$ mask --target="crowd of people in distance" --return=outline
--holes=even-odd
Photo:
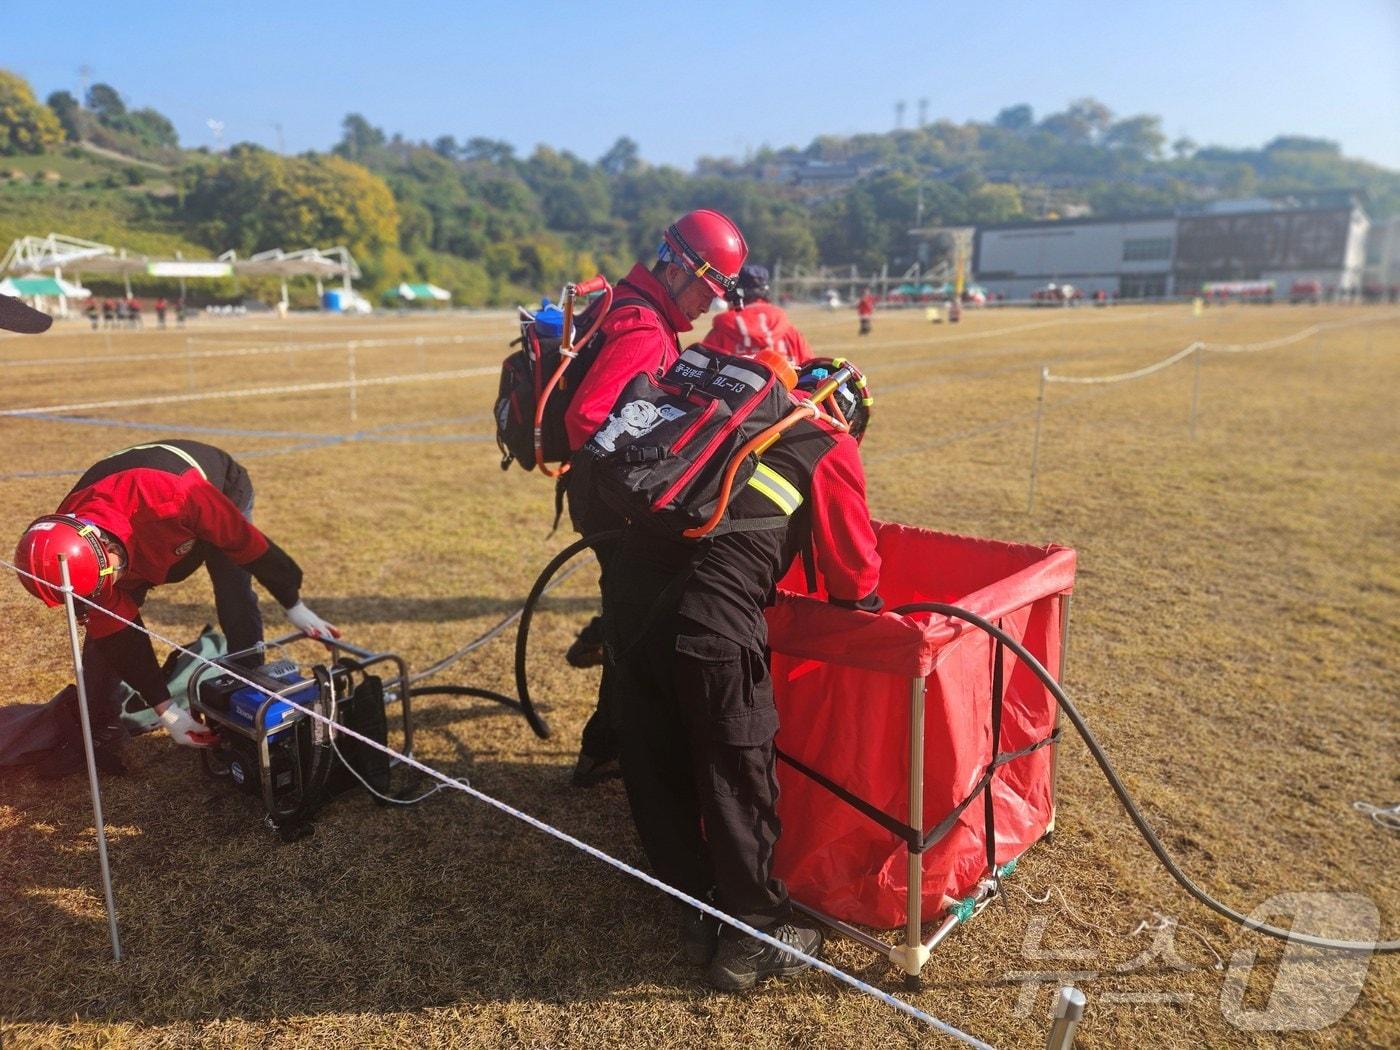
[[[87,300],[84,311],[92,330],[117,328],[140,329],[144,327],[142,300],[134,296],[128,297],[107,297],[100,301],[94,296]],[[159,328],[166,328],[170,305],[164,296],[156,298],[151,304]],[[175,304],[174,313],[177,326],[183,326],[188,315],[184,299],[178,299]]]

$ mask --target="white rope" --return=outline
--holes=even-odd
[[[1390,831],[1400,832],[1400,802],[1390,806],[1381,806],[1362,800],[1357,800],[1352,803],[1353,809],[1367,814],[1377,825]]]
[[[499,365],[429,373],[410,373],[367,379],[328,381],[282,386],[249,388],[130,399],[78,403],[0,410],[0,417],[22,417],[35,414],[80,411],[108,408],[129,407],[263,396],[268,395],[324,391],[406,383],[453,380],[499,374]]]
[[[1316,335],[1322,331],[1322,325],[1312,325],[1293,334],[1261,342],[1246,344],[1206,344],[1205,348],[1210,352],[1235,354],[1240,353],[1249,353],[1277,348],[1295,343]]]
[[[1144,377],[1171,366],[1200,349],[1204,348],[1204,343],[1193,343],[1174,354],[1158,362],[1133,371],[1104,376],[1084,377],[1057,376],[1046,370],[1044,374],[1045,381],[1074,384],[1098,384],[1122,382]]]
[[[990,1045],[914,1006],[814,956],[809,955],[721,911],[705,901],[693,897],[577,838],[473,787],[343,725],[337,725],[320,713],[248,679],[236,670],[219,664],[140,624],[114,613],[79,595],[70,588],[65,589],[74,599],[187,655],[199,663],[212,667],[270,698],[278,699],[307,716],[327,724],[331,730],[353,738],[440,782],[444,787],[452,787],[657,889],[766,944],[794,957],[942,1033],[982,1050],[992,1050]],[[50,586],[48,582],[1,558],[0,564],[31,580]]]
[[[1046,382],[1078,384],[1092,384],[1111,383],[1132,380],[1152,374],[1179,362],[1198,350],[1211,353],[1245,353],[1273,349],[1297,343],[1325,331],[1395,320],[1396,314],[1311,325],[1287,336],[1249,344],[1214,344],[1198,341],[1157,362],[1134,371],[1105,376],[1079,377],[1055,375],[1046,370],[1044,374]]]
[[[91,355],[83,359],[86,367],[108,363],[128,363],[161,361],[180,362],[191,359],[212,359],[275,354],[279,355],[346,348],[352,345],[358,349],[372,349],[410,345],[443,344],[458,344],[481,341],[488,336],[439,336],[435,337],[408,337],[365,340],[346,340],[313,343],[301,342],[200,351],[108,355],[104,354]],[[0,361],[0,367],[16,367],[72,364],[72,357],[50,357]]]

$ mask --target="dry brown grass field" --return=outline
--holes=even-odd
[[[1385,936],[1400,937],[1400,841],[1351,806],[1400,801],[1400,396],[1400,316],[1393,307],[1169,307],[969,312],[961,325],[930,325],[919,310],[877,315],[873,336],[857,340],[853,312],[794,311],[818,351],[849,352],[870,374],[879,412],[864,449],[875,515],[946,531],[1076,548],[1080,559],[1065,683],[1170,849],[1205,888],[1247,913],[1279,893],[1348,891],[1374,900]],[[817,973],[741,996],[716,995],[676,956],[670,903],[658,892],[455,791],[401,813],[349,795],[324,810],[313,838],[284,846],[261,827],[253,800],[208,781],[162,733],[132,742],[132,775],[102,782],[126,960],[111,962],[86,783],[0,776],[0,1035],[8,1046],[851,1047],[947,1043],[886,1006]],[[352,338],[359,378],[483,368],[479,376],[360,388],[353,422],[345,389],[62,411],[61,418],[0,417],[0,539],[56,505],[79,471],[104,452],[161,436],[199,436],[240,455],[257,484],[256,521],[304,565],[310,603],[361,645],[398,651],[421,668],[518,608],[538,569],[570,536],[549,536],[551,486],[532,473],[500,471],[488,411],[513,321],[505,314],[197,322],[184,331],[96,334],[70,322],[39,338],[0,337],[0,410],[342,380]],[[1392,1046],[1400,1042],[1400,962],[1373,958],[1357,1002],[1320,1031],[1251,1030],[1211,953],[1256,952],[1243,1006],[1262,1015],[1280,970],[1280,946],[1228,924],[1191,901],[1155,863],[1076,737],[1060,747],[1058,832],[1028,854],[1001,899],[937,949],[915,1004],[997,1046],[1043,1046],[1054,981],[1028,985],[1020,975],[1074,969],[1090,1003],[1078,1046]],[[595,603],[591,572],[580,572],[545,602],[532,639],[532,677],[557,732],[543,742],[506,709],[448,696],[419,704],[417,757],[636,865],[642,862],[618,783],[580,792],[567,783],[596,679],[562,664],[562,652]],[[0,578],[0,703],[44,700],[71,679],[64,620]],[[1049,389],[1035,513],[1025,510],[1039,365],[1086,376],[1135,370],[1200,338],[1220,345],[1273,339],[1321,322],[1358,322],[1276,349],[1204,359],[1196,436],[1187,429],[1194,374],[1189,361],[1132,383]],[[153,630],[191,638],[213,613],[206,578],[155,592],[144,611]],[[510,634],[471,654],[439,679],[512,692]],[[840,967],[901,995],[898,975],[859,946],[836,940],[825,954]],[[1337,958],[1307,952],[1288,972],[1320,996]],[[1175,949],[1141,961],[1155,934],[1133,930],[1159,913],[1176,919]]]

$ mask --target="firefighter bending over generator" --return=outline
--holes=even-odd
[[[748,248],[738,227],[722,213],[703,209],[687,213],[666,229],[652,267],[637,263],[617,286],[612,308],[601,324],[602,347],[569,403],[564,419],[571,453],[576,453],[606,420],[621,389],[638,373],[663,374],[680,356],[679,334],[690,331],[695,321],[707,312],[715,299],[732,291]],[[617,774],[618,745],[608,712],[612,674],[605,665],[596,710],[585,727],[573,781],[576,786],[589,786]],[[585,456],[570,455],[567,492],[571,523],[584,536],[621,527],[623,518],[597,498]],[[582,633],[567,657],[576,667],[602,664],[602,619],[595,619]],[[614,551],[611,544],[595,549],[605,573]]]
[[[799,553],[809,550],[808,570],[819,572],[832,603],[875,613],[883,607],[877,592],[880,569],[857,445],[869,417],[869,399],[857,374],[830,394],[850,433],[827,417],[803,418],[762,454],[758,472],[728,504],[727,526],[699,540],[664,534],[641,519],[628,526],[603,571],[604,618],[616,664],[614,690],[624,783],[637,830],[656,876],[810,955],[819,952],[823,940],[819,930],[797,922],[783,883],[771,874],[779,830],[774,738],[779,725],[767,663],[764,608],[774,600],[776,584]],[[808,964],[738,931],[688,908],[680,933],[686,960],[707,966],[710,984],[729,991],[748,988],[764,977],[793,975]],[[798,394],[815,392],[838,369],[825,358],[807,365],[797,380]]]
[[[121,749],[126,733],[119,719],[123,680],[156,712],[174,741],[185,746],[208,746],[215,737],[171,699],[148,635],[105,614],[111,612],[140,625],[140,608],[152,587],[185,580],[203,564],[211,577],[218,619],[232,653],[253,647],[263,640],[263,624],[251,582],[255,577],[283,606],[290,621],[311,638],[339,638],[339,632],[309,609],[299,597],[303,573],[294,560],[249,522],[255,495],[247,472],[227,452],[196,441],[179,440],[136,446],[114,453],[89,468],[53,514],[36,519],[20,537],[14,563],[43,582],[20,576],[23,586],[50,607],[63,604],[60,555],[66,559],[75,594],[99,606],[77,605],[87,630],[83,650],[84,675],[98,764],[105,772],[124,772]],[[85,766],[76,710],[64,728],[65,741],[48,776],[76,772]]]

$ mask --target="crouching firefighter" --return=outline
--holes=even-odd
[[[799,374],[771,350],[750,360],[701,347],[688,349],[660,381],[640,375],[624,389],[611,418],[580,453],[593,457],[598,492],[628,519],[603,575],[605,621],[616,680],[614,697],[624,783],[640,840],[657,877],[811,956],[822,947],[821,932],[797,921],[782,882],[771,874],[779,834],[774,740],[779,723],[767,664],[764,608],[774,600],[776,584],[800,553],[832,603],[876,613],[883,607],[877,592],[880,567],[857,446],[869,418],[869,399],[858,371],[821,358]],[[707,966],[712,986],[744,990],[764,977],[792,975],[808,964],[764,942],[689,911],[679,933],[686,959]]]
[[[300,601],[301,570],[291,557],[250,523],[255,493],[247,472],[227,452],[192,440],[133,446],[110,455],[88,469],[53,514],[37,518],[20,537],[15,559],[23,586],[50,607],[63,604],[61,558],[66,560],[75,595],[94,604],[76,603],[87,632],[82,653],[86,690],[98,764],[105,772],[124,772],[121,749],[126,733],[120,721],[121,683],[126,682],[156,713],[172,738],[181,745],[197,747],[213,744],[215,736],[172,701],[148,634],[106,614],[110,613],[141,625],[140,609],[151,588],[186,579],[203,565],[211,578],[218,620],[231,652],[254,648],[263,640],[263,623],[251,582],[255,578],[280,602],[292,624],[313,638],[339,638],[339,632]],[[64,745],[46,774],[58,775],[83,769],[83,751],[76,709],[63,729]],[[246,657],[249,666],[261,663],[260,652]]]

